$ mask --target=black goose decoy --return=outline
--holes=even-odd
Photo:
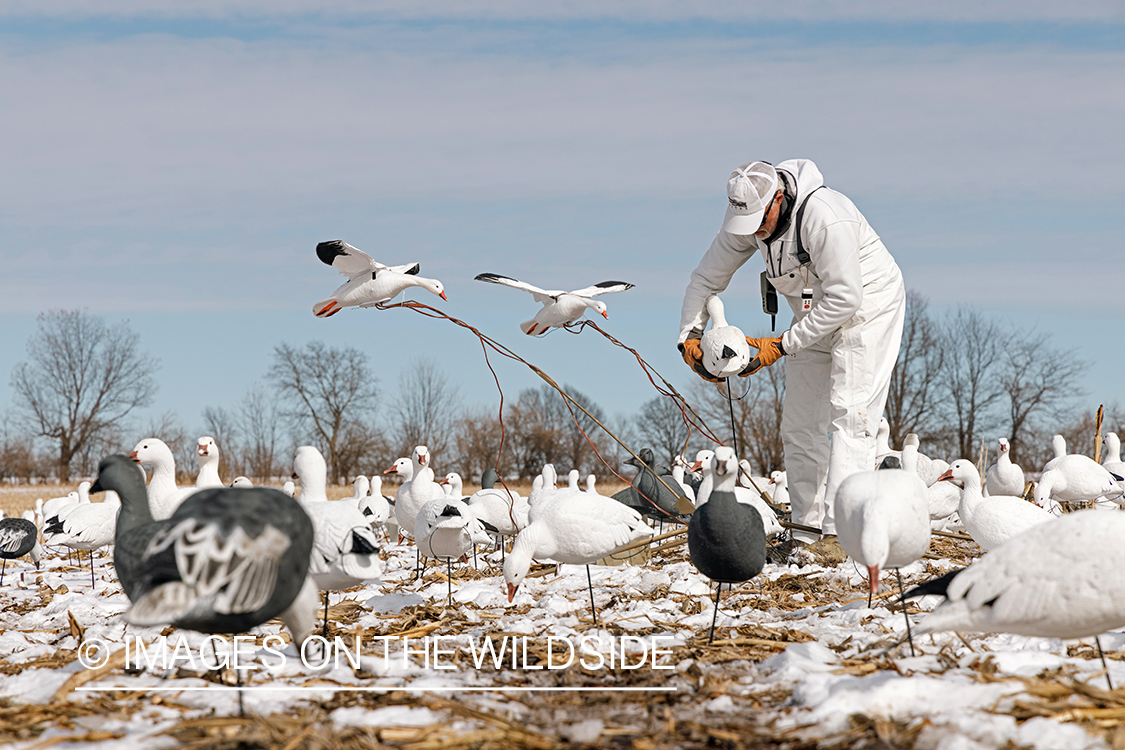
[[[15,559],[30,554],[37,567],[41,552],[38,541],[38,530],[33,522],[23,518],[2,518],[0,522],[0,559],[4,560],[0,568],[0,585],[3,585],[3,577],[8,559]]]
[[[688,522],[688,543],[690,558],[697,569],[717,584],[714,615],[708,642],[712,642],[722,583],[732,584],[750,580],[763,569],[766,559],[766,538],[761,514],[751,505],[738,503],[734,491],[738,473],[738,461],[733,448],[719,446],[705,471],[710,471],[716,484],[707,502],[696,509]]]
[[[613,498],[647,516],[661,521],[679,518],[679,513],[676,507],[678,497],[656,478],[660,475],[669,487],[674,488],[678,486],[667,468],[656,464],[653,453],[650,448],[642,448],[637,455],[641,461],[631,457],[624,462],[637,468],[638,472],[632,481],[632,486],[627,487],[615,494]]]
[[[272,488],[210,488],[191,495],[167,520],[153,521],[142,476],[128,456],[113,455],[103,459],[91,492],[116,491],[122,503],[116,526],[113,566],[132,607],[124,614],[128,623],[143,626],[166,624],[207,633],[241,633],[272,618],[280,616],[293,635],[294,643],[300,644],[311,631],[317,604],[316,587],[307,576],[314,533],[309,517],[295,500]]]

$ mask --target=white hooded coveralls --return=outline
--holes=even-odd
[[[699,335],[709,320],[704,305],[708,296],[725,290],[734,274],[756,251],[761,251],[771,283],[789,302],[794,314],[794,324],[782,335],[786,370],[782,434],[793,522],[821,528],[823,534],[836,534],[832,502],[837,487],[847,475],[874,467],[876,431],[886,402],[891,374],[898,355],[905,314],[905,286],[897,264],[856,206],[840,193],[825,187],[821,173],[811,160],[799,159],[779,163],[777,170],[788,174],[797,186],[788,228],[769,245],[752,235],[736,235],[720,230],[692,276],[684,297],[679,342]],[[798,263],[795,227],[798,208],[809,196],[800,227],[809,264]],[[811,287],[813,300],[811,312],[801,311],[801,292]],[[818,538],[809,532],[795,532],[793,537],[806,542]]]

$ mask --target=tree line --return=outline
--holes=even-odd
[[[168,412],[143,423],[134,416],[155,400],[157,360],[141,350],[138,336],[126,323],[110,326],[100,317],[76,310],[43,313],[27,346],[27,360],[16,365],[10,377],[15,401],[0,423],[0,478],[91,476],[106,453],[125,451],[143,437],[158,437],[170,445],[185,476],[195,472],[195,437],[211,434],[220,446],[223,476],[245,475],[260,481],[288,475],[296,446],[311,443],[325,454],[332,479],[343,482],[358,474],[379,473],[418,444],[428,444],[441,467],[472,479],[497,462],[502,475],[529,481],[546,462],[609,478],[629,455],[594,420],[603,424],[635,451],[648,445],[664,464],[713,444],[699,429],[690,428],[678,403],[658,394],[632,415],[611,414],[569,384],[562,387],[594,417],[572,408],[550,385],[524,389],[506,400],[503,411],[463,406],[460,392],[434,360],[416,359],[400,374],[394,398],[387,398],[365,352],[315,341],[299,346],[283,342],[275,347],[269,368],[231,405],[204,405],[197,432],[188,432],[178,415]],[[892,378],[886,413],[895,447],[910,431],[919,433],[925,450],[935,456],[975,458],[982,444],[1004,435],[1013,441],[1013,459],[1033,471],[1050,457],[1049,435],[1062,432],[1074,452],[1093,453],[1093,411],[1080,411],[1080,377],[1086,364],[1045,336],[992,318],[969,306],[941,316],[932,315],[925,299],[911,292],[899,357]],[[785,390],[784,366],[773,366],[753,377],[734,380],[730,400],[724,389],[691,377],[685,394],[694,418],[726,444],[733,438],[755,469],[766,474],[785,465],[780,430]],[[1107,416],[1106,430],[1125,426],[1125,413],[1114,405]]]

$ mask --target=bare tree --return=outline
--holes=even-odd
[[[398,395],[391,410],[394,434],[402,454],[407,456],[416,445],[426,445],[434,456],[441,457],[453,443],[453,429],[460,412],[458,390],[438,368],[437,363],[429,359],[414,359],[408,369],[400,374]],[[451,462],[452,456],[444,456],[445,462]]]
[[[457,471],[468,481],[476,481],[488,467],[495,468],[498,454],[501,448],[501,422],[493,410],[483,410],[475,413],[467,413],[458,421],[455,431],[455,448],[457,456]],[[511,444],[507,442],[499,469],[500,476],[506,476],[511,469],[512,462],[509,455]]]
[[[39,316],[37,329],[27,344],[29,361],[16,364],[11,379],[17,406],[31,432],[55,441],[58,453],[57,470],[60,480],[69,480],[72,459],[94,436],[125,419],[135,409],[150,404],[157,389],[153,374],[157,366],[156,360],[138,350],[138,335],[125,323],[109,327],[102,318],[76,310],[46,312]]]
[[[1076,358],[1073,352],[1061,351],[1051,346],[1047,335],[1022,332],[1008,337],[1003,348],[1003,369],[1000,382],[1009,404],[1009,435],[1012,440],[1011,459],[1017,462],[1024,456],[1023,446],[1032,441],[1037,423],[1047,419],[1063,419],[1062,409],[1082,394],[1077,381],[1088,364]],[[1092,451],[1093,430],[1090,437]]]
[[[643,404],[635,418],[636,430],[643,444],[652,447],[661,462],[671,466],[676,456],[685,450],[689,435],[689,429],[680,406],[671,398],[660,395]]]
[[[522,479],[531,478],[540,471],[544,463],[554,463],[562,474],[572,469],[604,475],[607,471],[593,450],[602,451],[610,439],[602,433],[592,418],[576,407],[569,408],[561,395],[549,384],[536,389],[526,389],[520,393],[516,403],[510,407],[504,417],[510,443],[506,443],[505,451],[510,451],[515,468]],[[565,383],[562,388],[595,418],[605,424],[604,412],[590,398]]]
[[[929,315],[927,299],[911,290],[907,295],[905,323],[898,358],[892,374],[885,412],[890,426],[890,441],[892,445],[901,445],[907,434],[914,432],[925,438],[929,437],[929,432],[938,426],[933,423],[941,410],[941,380],[945,359],[939,327]]]
[[[282,418],[276,400],[261,383],[256,382],[247,389],[236,407],[238,433],[242,436],[241,456],[244,467],[257,482],[268,482],[273,478],[278,459],[277,453],[281,442]]]
[[[214,439],[219,449],[219,474],[233,479],[234,475],[241,473],[242,467],[237,442],[237,415],[233,412],[221,407],[204,407],[202,414],[205,432]]]
[[[320,446],[326,455],[330,470],[337,481],[344,481],[346,468],[341,462],[344,446],[341,442],[351,423],[364,421],[376,405],[378,396],[377,380],[368,367],[368,357],[358,349],[329,347],[322,342],[313,341],[300,350],[285,343],[274,348],[274,361],[268,376],[288,406],[287,414],[296,420]]]
[[[972,457],[978,453],[980,440],[989,430],[994,430],[999,422],[997,411],[1005,394],[1001,379],[1003,364],[1002,342],[1004,333],[1000,326],[985,319],[979,311],[971,308],[961,308],[946,320],[943,329],[942,346],[945,350],[946,366],[942,368],[941,386],[946,416],[948,448],[958,457]]]

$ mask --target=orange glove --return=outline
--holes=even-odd
[[[689,338],[678,346],[686,364],[703,379],[717,383],[722,382],[722,380],[710,374],[703,365],[702,358],[703,357],[700,339],[696,338]]]
[[[738,376],[745,377],[754,374],[763,367],[767,367],[773,364],[785,354],[781,337],[751,338],[747,336],[746,340],[748,344],[758,350],[758,354]]]

